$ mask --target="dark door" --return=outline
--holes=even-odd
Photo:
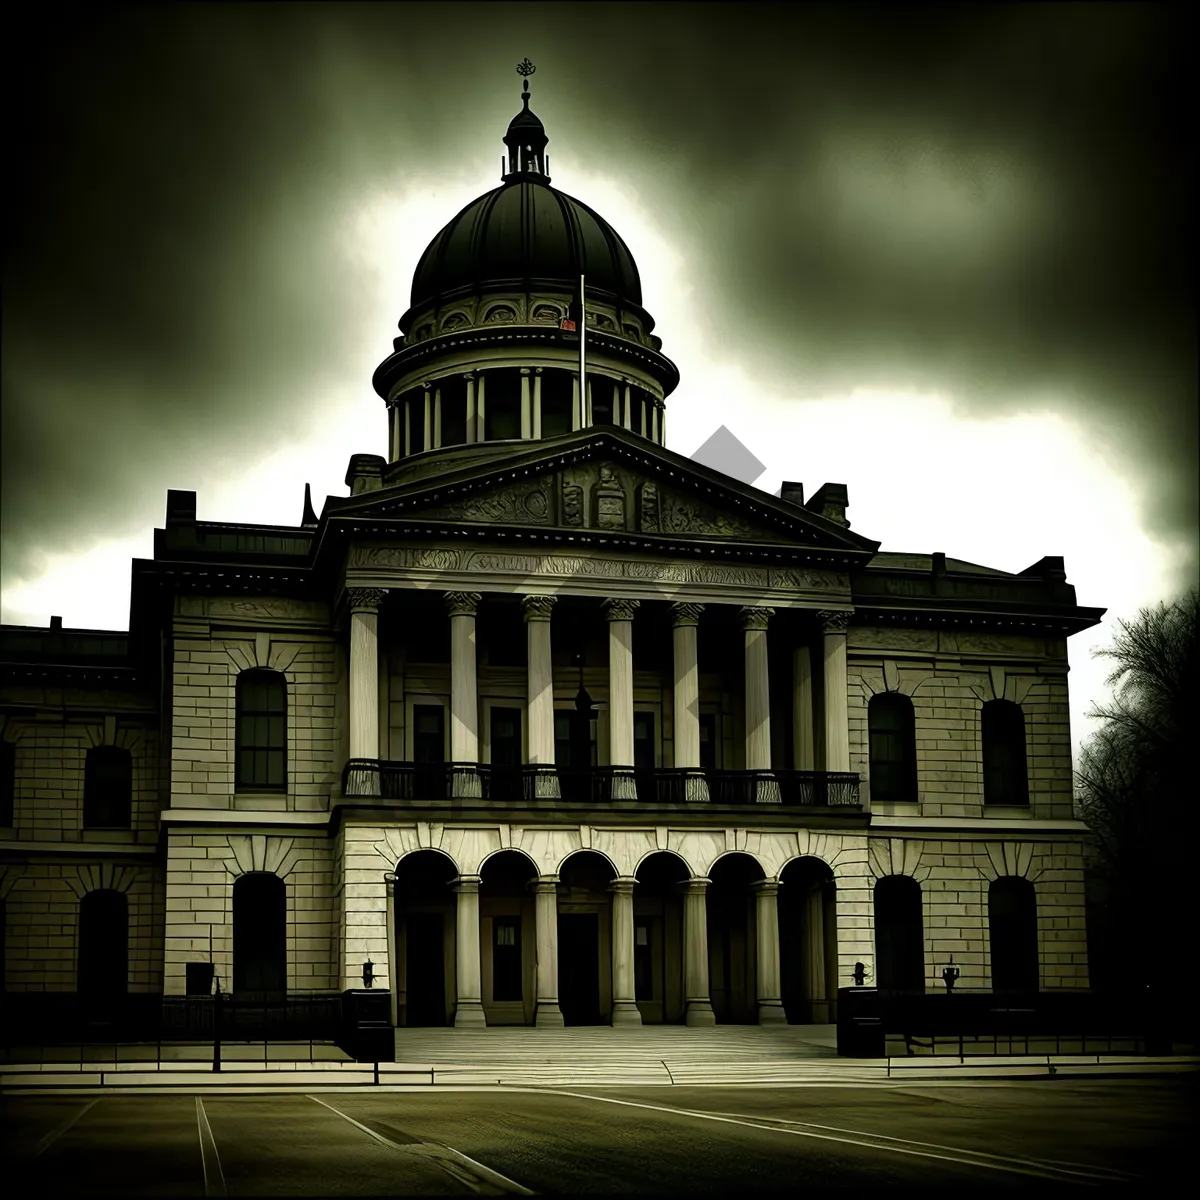
[[[491,799],[502,801],[514,801],[522,798],[521,775],[521,712],[520,708],[492,707],[490,711]]]
[[[635,999],[639,1001],[652,1001],[658,998],[655,993],[653,974],[651,923],[650,919],[636,919],[635,924],[634,954]]]
[[[566,1025],[592,1025],[600,1023],[599,974],[599,916],[594,913],[579,914],[560,914],[558,920],[559,970],[559,998],[560,1008]]]
[[[555,760],[559,773],[564,799],[591,800],[591,768],[596,762],[595,715],[572,709],[564,709],[555,712]]]
[[[438,913],[410,913],[406,919],[406,957],[405,962],[406,1010],[406,1025],[410,1027],[446,1025],[446,1003],[443,914]]]
[[[655,714],[651,712],[634,712],[634,765],[639,800],[650,802],[657,800],[654,776],[656,743],[655,732]]]
[[[446,798],[447,784],[445,765],[445,711],[441,705],[414,705],[413,711],[414,783],[416,799]]]
[[[699,764],[700,768],[706,771],[714,771],[717,766],[717,715],[713,713],[701,713],[699,719],[699,745],[700,755]]]

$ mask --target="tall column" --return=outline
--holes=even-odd
[[[433,448],[433,399],[431,387],[426,383],[423,387],[423,435],[422,450],[428,450]]]
[[[634,968],[634,933],[633,890],[636,881],[632,878],[619,878],[609,887],[612,894],[612,985],[613,992],[612,1025],[641,1025],[642,1021],[635,997]]]
[[[634,776],[632,647],[632,622],[634,613],[640,604],[638,600],[609,598],[603,602],[602,609],[609,626],[609,725],[610,765],[613,769],[612,799],[636,799],[637,794]]]
[[[850,613],[843,611],[819,612],[824,627],[824,676],[825,762],[826,770],[832,772],[850,772],[847,694],[847,629]]]
[[[413,402],[410,400],[403,400],[403,433],[405,456],[411,455],[413,451],[412,446],[412,414]]]
[[[534,440],[540,440],[542,435],[541,431],[542,405],[542,386],[543,368],[537,367],[534,371],[533,410],[532,433]]]
[[[650,404],[650,398],[648,393],[642,391],[639,405],[640,415],[640,426],[639,431],[641,436],[644,438],[648,437],[648,411]]]
[[[536,1007],[535,1026],[540,1027],[562,1027],[564,1022],[558,1003],[558,957],[557,894],[558,876],[541,876],[534,882],[535,900],[535,921],[537,956],[536,965]]]
[[[584,413],[585,412],[584,424],[588,427],[594,426],[593,395],[594,390],[593,381],[593,377],[589,375],[586,380]]]
[[[440,384],[434,388],[433,415],[433,440],[432,444],[434,448],[440,448],[442,444],[442,391]]]
[[[522,598],[527,635],[528,712],[527,716],[529,759],[533,771],[534,795],[538,797],[560,797],[559,783],[555,769],[553,682],[551,642],[551,616],[556,597],[543,595],[530,595]]]
[[[577,432],[583,425],[582,417],[581,390],[579,376],[576,372],[573,376],[572,409],[572,430]]]
[[[389,432],[389,461],[396,462],[401,456],[401,441],[400,406],[396,401],[388,404]]]
[[[479,904],[480,877],[476,875],[460,875],[455,881],[454,890],[457,895],[456,958],[457,1002],[454,1027],[486,1027],[486,1020],[481,1001],[481,986]]]
[[[824,898],[820,887],[814,887],[806,893],[804,911],[803,962],[804,994],[810,1005],[812,1023],[828,1023],[829,1019],[826,979],[824,924]]]
[[[350,612],[349,717],[349,758],[368,764],[353,769],[347,779],[347,795],[379,795],[379,674],[377,629],[378,609],[386,594],[384,589],[349,588],[347,592]]]
[[[623,419],[620,423],[628,430],[632,430],[631,389],[631,385],[626,381],[623,388]]]
[[[476,442],[483,442],[485,438],[486,425],[485,421],[486,383],[486,374],[480,370],[477,374],[476,389],[476,408],[477,412],[476,423]]]
[[[707,781],[699,771],[700,764],[697,625],[704,605],[679,602],[672,604],[674,665],[673,740],[675,768],[690,771],[685,777],[684,794],[686,801],[705,802],[711,799]]]
[[[770,772],[771,767],[770,708],[767,646],[767,624],[774,611],[768,607],[743,607],[741,611],[745,636],[745,761],[747,770],[762,773]],[[780,798],[777,778],[760,773],[755,779],[755,801],[765,803],[780,803]]]
[[[520,368],[521,422],[521,438],[527,440],[532,436],[532,409],[531,368]]]
[[[793,661],[794,680],[793,693],[794,757],[794,769],[812,772],[815,768],[814,731],[812,697],[812,676],[810,651],[808,645],[799,645],[794,648]]]
[[[447,592],[444,596],[451,622],[451,758],[453,766],[452,797],[481,796],[478,770],[478,706],[476,640],[476,611],[481,598],[478,592]]]
[[[773,1024],[786,1023],[786,1015],[783,1008],[781,994],[780,949],[778,913],[778,890],[780,885],[777,880],[764,880],[753,885],[756,895],[757,1004],[759,1024]]]
[[[715,1022],[709,992],[709,972],[707,930],[706,890],[710,880],[706,878],[692,878],[685,882],[685,903],[684,958],[686,1025],[691,1026],[713,1026]]]
[[[477,441],[476,432],[476,381],[474,372],[467,372],[463,374],[467,384],[466,399],[466,442],[470,444]]]

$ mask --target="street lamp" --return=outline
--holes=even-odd
[[[362,975],[364,987],[369,990],[372,986],[374,975],[374,963],[369,959],[362,964]]]
[[[941,974],[948,993],[952,992],[955,984],[960,974],[959,968],[953,964],[952,959],[950,964],[943,968]]]

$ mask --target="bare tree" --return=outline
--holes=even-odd
[[[1167,978],[1194,981],[1198,906],[1194,859],[1197,847],[1197,784],[1194,757],[1188,754],[1200,731],[1197,619],[1199,594],[1194,588],[1180,600],[1142,610],[1134,621],[1120,621],[1111,647],[1096,652],[1116,664],[1107,681],[1114,689],[1113,703],[1092,713],[1103,723],[1082,748],[1076,784],[1077,808],[1096,839],[1089,889],[1093,979],[1098,984],[1120,981],[1131,984]]]

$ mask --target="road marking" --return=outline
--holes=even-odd
[[[99,1097],[85,1104],[83,1108],[59,1127],[44,1136],[37,1144],[33,1152],[33,1157],[37,1157],[44,1153],[52,1144],[67,1132],[93,1107],[99,1102]]]
[[[196,1095],[196,1108],[205,1192],[205,1196],[223,1196],[227,1194],[225,1182],[214,1138],[201,1097]]]
[[[1097,1182],[1112,1182],[1112,1177],[1105,1168],[1070,1171],[1047,1163],[985,1155],[972,1151],[950,1148],[951,1153],[936,1153],[930,1150],[914,1148],[924,1143],[881,1145],[876,1141],[859,1140],[879,1136],[857,1131],[844,1131],[858,1135],[853,1137],[815,1131],[822,1127],[792,1128],[761,1124],[761,1119],[755,1120],[700,1111],[683,1109],[553,1089],[553,1094],[638,1108],[738,1125],[767,1131],[852,1145],[884,1152],[951,1162],[988,1169],[1061,1180],[1063,1176],[1090,1178]],[[548,1093],[552,1089],[540,1089]]]
[[[444,1171],[476,1193],[532,1195],[536,1193],[445,1144],[433,1142],[402,1144],[394,1141],[317,1097],[309,1094],[308,1098],[327,1108],[382,1144],[403,1153],[418,1154],[431,1160]]]

